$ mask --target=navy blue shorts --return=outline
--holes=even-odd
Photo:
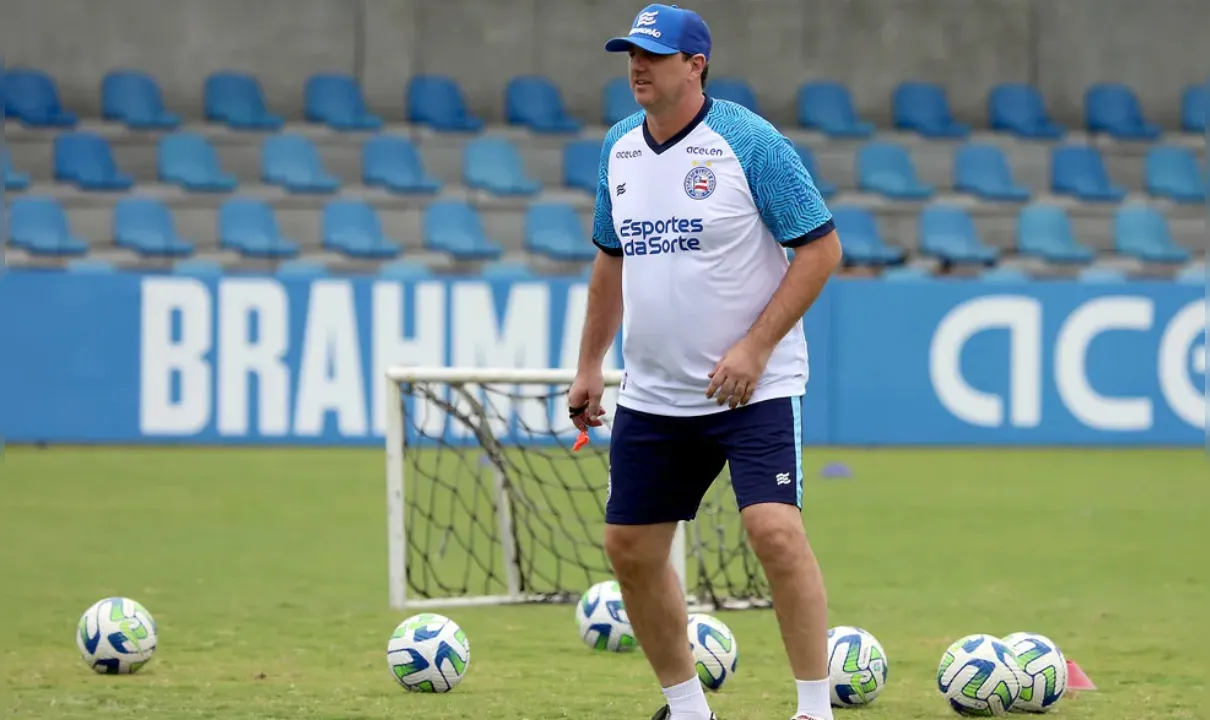
[[[610,440],[610,480],[606,511],[607,524],[646,525],[693,519],[707,490],[727,463],[739,509],[758,503],[783,503],[802,508],[802,454],[801,397],[772,399],[709,415],[685,417],[664,416],[617,407]]]

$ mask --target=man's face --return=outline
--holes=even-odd
[[[631,47],[629,54],[629,76],[631,89],[639,105],[645,109],[649,110],[676,105],[690,84],[689,80],[694,70],[693,60],[679,53],[668,55],[655,55],[639,48]]]

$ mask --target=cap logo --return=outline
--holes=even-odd
[[[658,11],[653,11],[649,12],[641,12],[634,22],[635,27],[639,27],[653,25],[657,22]]]

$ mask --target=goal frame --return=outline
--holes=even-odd
[[[500,595],[473,595],[410,599],[407,584],[406,484],[405,465],[406,432],[401,386],[408,383],[503,385],[570,385],[574,380],[576,371],[568,369],[503,369],[460,367],[427,367],[393,366],[386,370],[383,387],[386,398],[386,416],[385,437],[389,606],[395,610],[515,604],[550,600],[548,596],[529,595],[521,592],[521,570],[511,542],[500,542],[500,549],[508,592]],[[688,600],[686,522],[678,522],[671,549],[671,560]],[[511,512],[502,492],[498,492],[495,506],[502,540],[513,537]],[[606,387],[619,387],[624,377],[621,370],[608,370],[603,373]]]

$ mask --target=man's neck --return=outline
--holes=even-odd
[[[705,94],[701,93],[686,97],[674,107],[665,112],[656,114],[648,113],[646,118],[649,134],[658,143],[663,144],[683,130],[694,118],[701,109],[705,102]]]

